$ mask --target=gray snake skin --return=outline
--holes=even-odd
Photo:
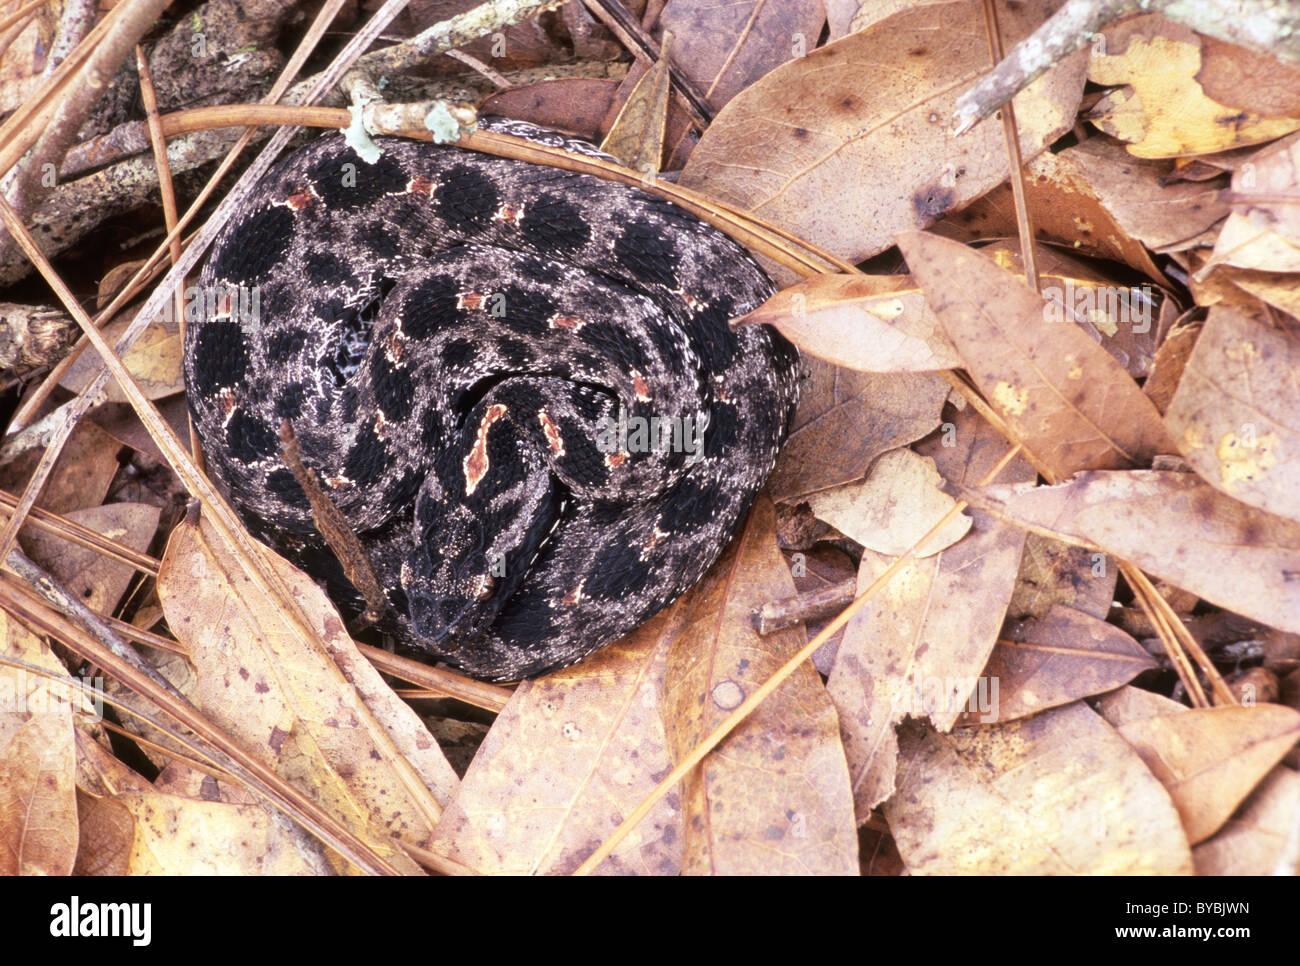
[[[277,428],[289,418],[308,464],[361,539],[392,605],[390,628],[404,643],[480,677],[502,681],[531,676],[574,662],[643,622],[693,585],[718,556],[771,471],[793,414],[798,388],[798,354],[777,332],[761,325],[731,332],[727,320],[759,305],[774,287],[738,244],[658,196],[592,177],[422,142],[381,137],[381,159],[367,165],[337,135],[319,139],[275,166],[230,221],[201,272],[210,310],[188,329],[184,358],[189,402],[213,474],[253,533],[320,579],[350,608],[356,596],[315,529],[304,493],[280,460]],[[592,146],[511,121],[493,128],[592,154]]]

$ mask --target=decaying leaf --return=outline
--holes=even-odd
[[[683,871],[689,873],[742,874],[857,874],[857,839],[846,765],[835,710],[811,662],[806,662],[683,780],[681,795],[684,828]],[[763,601],[791,595],[795,587],[775,543],[773,505],[760,497],[733,545],[682,603],[689,608],[689,627],[671,645],[664,688],[663,711],[669,746],[678,761],[806,642],[800,626],[759,638],[751,623],[751,615]]]
[[[819,0],[787,0],[781,3],[770,3],[765,0],[734,0],[721,4],[706,0],[677,0],[666,6],[660,20],[661,27],[675,35],[674,59],[714,107],[719,108],[778,65],[803,56],[815,46],[826,17]]]
[[[1115,142],[1105,138],[1093,138],[1056,153],[1044,152],[1027,164],[1024,181],[1029,212],[1038,235],[1069,245],[1077,251],[1123,262],[1161,285],[1167,282],[1147,250],[1180,250],[1198,242],[1210,228],[1227,216],[1230,207],[1218,200],[1217,186],[1198,183],[1166,183],[1165,177],[1173,167],[1169,162],[1137,159]],[[963,240],[1013,235],[1017,224],[1010,186],[1001,186],[940,224],[935,231]]]
[[[201,711],[266,761],[351,824],[355,831],[394,862],[404,860],[393,840],[424,844],[456,782],[454,773],[414,712],[383,685],[375,669],[358,657],[332,604],[310,579],[267,551],[268,556],[312,620],[327,650],[314,647],[248,579],[208,523],[185,521],[172,533],[158,579],[158,590],[171,630],[187,645],[195,673],[190,698]],[[354,686],[336,663],[335,653],[342,655],[358,683]],[[365,700],[382,702],[375,713],[367,705]]]
[[[941,479],[932,462],[907,449],[900,449],[884,454],[876,460],[865,481],[811,494],[809,502],[815,515],[864,546],[879,553],[901,555],[935,524],[956,502],[940,490]],[[922,556],[939,552],[958,540],[970,530],[971,520],[959,514],[928,541]]]
[[[184,388],[181,359],[182,355],[181,338],[177,324],[155,319],[122,357],[123,362],[149,399],[158,399],[181,392]],[[102,362],[92,348],[82,353],[59,382],[61,386],[75,393],[83,392],[102,369]],[[129,318],[120,318],[104,330],[105,336],[113,345],[133,320]],[[126,402],[115,381],[109,380],[108,399],[114,402]]]
[[[59,458],[35,505],[55,513],[61,513],[97,506],[103,503],[111,483],[119,468],[117,456],[122,447],[121,443],[90,421],[84,420],[78,424],[65,444]],[[0,487],[14,494],[21,493],[40,456],[40,451],[28,451],[12,462],[0,467]]]
[[[1140,704],[1129,704],[1111,713],[1112,704],[1102,703],[1099,710],[1134,749],[1169,792],[1181,816],[1189,841],[1194,845],[1210,837],[1300,738],[1300,712],[1283,706],[1262,704],[1252,707],[1216,707],[1191,709],[1176,705],[1171,709],[1145,699]]]
[[[74,715],[94,715],[88,694],[70,682],[68,672],[44,643],[5,612],[0,611],[0,656],[40,668],[54,676],[54,680],[23,668],[0,663],[0,875],[68,875],[72,869],[78,842],[74,774]]]
[[[963,730],[949,735],[910,729],[901,738],[898,792],[883,806],[891,830],[911,874],[1190,874],[1191,853],[1170,796],[1121,737],[1086,705],[1078,702],[1006,724]]]
[[[1103,620],[1111,608],[1119,568],[1102,554],[1031,532],[1027,537],[1016,587],[1008,612],[1018,617],[1044,618],[1055,605],[1059,604]]]
[[[302,850],[297,830],[285,816],[258,805],[238,805],[198,800],[163,794],[134,792],[121,794],[98,804],[95,834],[109,837],[101,841],[101,848],[113,841],[127,846],[119,874],[134,875],[281,875],[328,874],[329,866],[321,856]],[[103,809],[114,809],[115,824],[103,824]],[[132,824],[129,833],[121,824],[128,815]]]
[[[659,704],[668,647],[681,630],[686,616],[680,603],[626,637],[576,666],[522,683],[491,728],[435,832],[433,846],[464,865],[484,873],[551,874],[572,872],[620,823],[671,766]],[[597,871],[601,874],[675,874],[681,866],[682,835],[680,806],[676,799],[663,799]]]
[[[1269,324],[1263,311],[1249,313],[1226,306],[1212,307],[1166,414],[1166,424],[1192,468],[1207,482],[1236,499],[1269,512],[1300,521],[1300,487],[1295,486],[1300,467],[1300,392],[1296,389],[1295,374],[1300,368],[1300,349],[1294,336]]]
[[[974,504],[1039,532],[1096,547],[1211,602],[1285,631],[1300,632],[1300,522],[1269,514],[1223,495],[1192,474],[1157,471],[1093,472],[1081,474],[1068,483],[1019,493],[997,486],[961,493]]]
[[[996,640],[1014,584],[1025,534],[1020,528],[1003,524],[978,511],[970,512],[972,531],[941,553],[908,563],[847,626],[827,685],[840,716],[841,734],[849,761],[856,811],[860,820],[893,791],[897,751],[894,728],[905,716],[925,717],[942,730],[949,729],[973,699],[977,707],[990,696],[979,677]],[[947,479],[978,480],[1006,450],[1006,444],[969,410],[957,418],[950,448],[941,442],[925,447]],[[858,594],[893,562],[894,558],[866,550],[859,571]],[[1004,471],[1003,478],[1025,487],[1034,479],[1033,470],[1021,459]]]
[[[988,52],[979,2],[956,0],[905,10],[777,68],[734,98],[709,127],[683,171],[681,183],[769,220],[838,255],[856,261],[887,249],[900,231],[927,226],[947,212],[988,191],[1008,176],[1008,162],[1000,128],[986,124],[957,139],[948,124],[956,97],[987,70]],[[1067,129],[1082,92],[1081,59],[1070,57],[1016,98],[1015,109],[1025,158],[1033,157]],[[999,15],[1005,40],[1012,44],[1034,28],[1051,12],[1045,4],[1004,6]]]
[[[1212,255],[1199,274],[1203,277],[1213,267],[1223,264],[1261,271],[1295,273],[1300,270],[1300,182],[1300,133],[1260,149],[1250,160],[1242,164],[1232,176],[1233,193],[1239,200],[1218,235]]]
[[[993,717],[1001,723],[1121,686],[1143,671],[1157,667],[1157,663],[1138,643],[1118,627],[1071,608],[1055,605],[1043,619],[1016,622],[1013,639],[1000,639],[983,673],[991,681],[997,681],[997,700],[993,704]],[[966,712],[965,723],[989,719],[988,713]]]
[[[863,373],[839,368],[812,358],[804,363],[811,376],[802,385],[799,407],[789,437],[768,484],[768,491],[775,500],[796,501],[811,493],[863,478],[875,457],[925,436],[939,425],[939,413],[950,388],[938,375],[929,373]]]
[[[1300,68],[1284,60],[1201,34],[1200,38],[1202,66],[1195,79],[1209,97],[1227,106],[1250,109],[1266,116],[1300,117]]]
[[[732,324],[771,324],[803,351],[834,365],[861,371],[893,372],[946,370],[960,365],[960,361],[914,281],[906,276],[846,275],[819,275],[780,291],[757,309],[736,320]]]
[[[98,552],[83,548],[45,531],[33,531],[22,536],[21,543],[31,558],[58,579],[87,606],[100,613],[109,613],[115,608],[136,572],[132,566],[111,559]],[[134,503],[113,503],[67,513],[66,518],[138,551],[147,550],[157,530],[160,512],[157,507]]]
[[[955,241],[915,232],[899,236],[899,245],[976,384],[1041,464],[1061,478],[1081,469],[1145,465],[1155,453],[1173,450],[1154,406],[1116,360],[1064,316],[1059,305],[1052,303],[984,256]]]
[[[1295,817],[1300,807],[1300,774],[1290,768],[1278,767],[1273,769],[1218,833],[1195,847],[1193,853],[1197,873],[1203,875],[1252,875],[1295,874],[1295,869],[1278,868],[1289,836],[1294,834]]]
[[[1188,28],[1155,15],[1129,20],[1105,30],[1106,42],[1092,56],[1088,66],[1088,79],[1103,86],[1122,86],[1094,107],[1091,120],[1107,133],[1129,143],[1129,151],[1140,157],[1157,158],[1204,154],[1271,140],[1300,128],[1300,120],[1268,117],[1220,104],[1207,97],[1196,80],[1203,62],[1198,36]]]

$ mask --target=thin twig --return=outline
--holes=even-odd
[[[159,117],[157,99],[147,58],[142,47],[136,46],[136,55],[141,97],[145,111],[163,208],[166,233],[171,240],[169,250],[172,266],[178,261],[182,253],[181,242],[176,230],[179,220],[166,142]],[[175,287],[173,309],[182,343],[186,337],[186,322],[184,284],[182,279]],[[191,454],[202,469],[203,465],[202,450],[187,410]]]
[[[1036,292],[1040,290],[1037,267],[1034,234],[1026,199],[1023,176],[1023,166],[1013,101],[1009,100],[1002,108],[1003,127],[1009,166],[1009,175],[1020,240],[1023,266],[1027,285]],[[983,0],[984,17],[993,65],[1003,60],[1003,47],[995,0]]]
[[[122,563],[150,576],[157,576],[160,561],[150,556],[139,552],[106,536],[57,514],[38,507],[32,510],[27,523],[34,529],[49,533],[76,545],[100,554],[106,558]],[[0,515],[11,516],[20,498],[0,489]]]
[[[290,420],[285,418],[278,429],[282,461],[307,497],[317,529],[342,567],[347,578],[361,594],[368,607],[360,619],[367,625],[377,623],[391,608],[368,554],[346,518],[322,487],[315,473],[303,463],[299,444]]]
[[[616,0],[582,0],[585,7],[613,33],[636,58],[648,66],[658,62],[662,55],[659,44],[650,36],[649,31]],[[670,63],[669,68],[670,81],[698,125],[702,128],[706,127],[712,122],[715,112],[707,97],[681,69]]]
[[[0,19],[0,30],[6,29],[12,25],[25,18],[34,11],[51,1],[49,0],[29,0],[29,2],[20,6],[15,12]]]
[[[820,619],[837,613],[854,600],[856,592],[856,579],[850,578],[838,583],[807,592],[765,603],[760,609],[755,619],[755,627],[759,636],[765,636],[802,622]]]

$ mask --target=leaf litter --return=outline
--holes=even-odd
[[[197,515],[181,519],[176,476],[117,394],[82,418],[43,484],[18,545],[221,729],[398,871],[561,874],[577,871],[717,725],[808,641],[827,613],[760,636],[753,615],[772,601],[798,607],[833,579],[866,589],[947,510],[965,508],[845,626],[838,643],[804,664],[645,814],[595,870],[603,874],[1263,873],[1285,861],[1300,805],[1300,517],[1296,175],[1298,110],[1271,61],[1150,14],[1107,29],[1104,42],[1065,60],[1015,99],[1027,214],[1036,232],[1040,290],[1025,282],[1003,134],[992,121],[956,138],[949,126],[954,101],[989,69],[979,3],[827,4],[828,34],[820,5],[713,5],[671,0],[649,36],[673,30],[672,62],[703,100],[655,95],[649,109],[619,113],[642,72],[618,64],[619,43],[584,26],[581,51],[616,56],[587,73],[540,81],[518,72],[496,101],[518,116],[603,139],[655,148],[683,186],[863,267],[861,274],[777,275],[783,291],[738,324],[774,324],[804,352],[806,379],[798,418],[766,493],[713,571],[674,606],[586,662],[512,688],[440,690],[448,679],[407,670],[412,688],[372,668],[334,607],[312,583],[266,552],[312,626],[307,639]],[[0,671],[0,791],[5,873],[347,873],[359,868],[227,770],[192,734],[114,681],[102,722],[76,687],[56,714],[34,713],[35,703],[97,672],[50,624],[6,603]],[[164,324],[126,353],[127,368],[164,410],[179,414],[177,336]],[[7,518],[47,444],[31,421],[12,430],[0,476]],[[0,52],[0,105],[19,106],[40,80],[28,40]],[[97,361],[89,353],[41,390],[42,417],[92,382]],[[1056,4],[999,4],[1007,45],[1033,32]],[[63,257],[57,268],[80,284],[134,265],[130,256]],[[459,776],[438,742],[459,722],[482,742]],[[544,62],[559,42],[538,26],[511,53]],[[1165,609],[1207,656],[1180,661]],[[115,757],[106,730],[137,742],[142,766]],[[1014,444],[1021,455],[991,484],[977,481]],[[777,518],[798,511],[806,539],[793,544]]]

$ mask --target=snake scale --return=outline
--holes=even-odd
[[[685,592],[717,558],[767,477],[788,429],[798,393],[798,352],[764,325],[730,331],[727,321],[759,305],[774,289],[760,267],[731,239],[656,195],[589,176],[416,141],[380,137],[378,161],[364,162],[338,135],[318,139],[273,167],[233,215],[201,271],[208,308],[188,329],[184,354],[189,403],[212,473],[252,531],[356,606],[356,595],[316,531],[304,493],[280,458],[278,426],[290,419],[306,462],[361,539],[391,604],[391,627],[404,643],[484,679],[516,680],[571,663],[637,626]],[[518,122],[497,122],[492,128],[590,155],[595,148]]]

